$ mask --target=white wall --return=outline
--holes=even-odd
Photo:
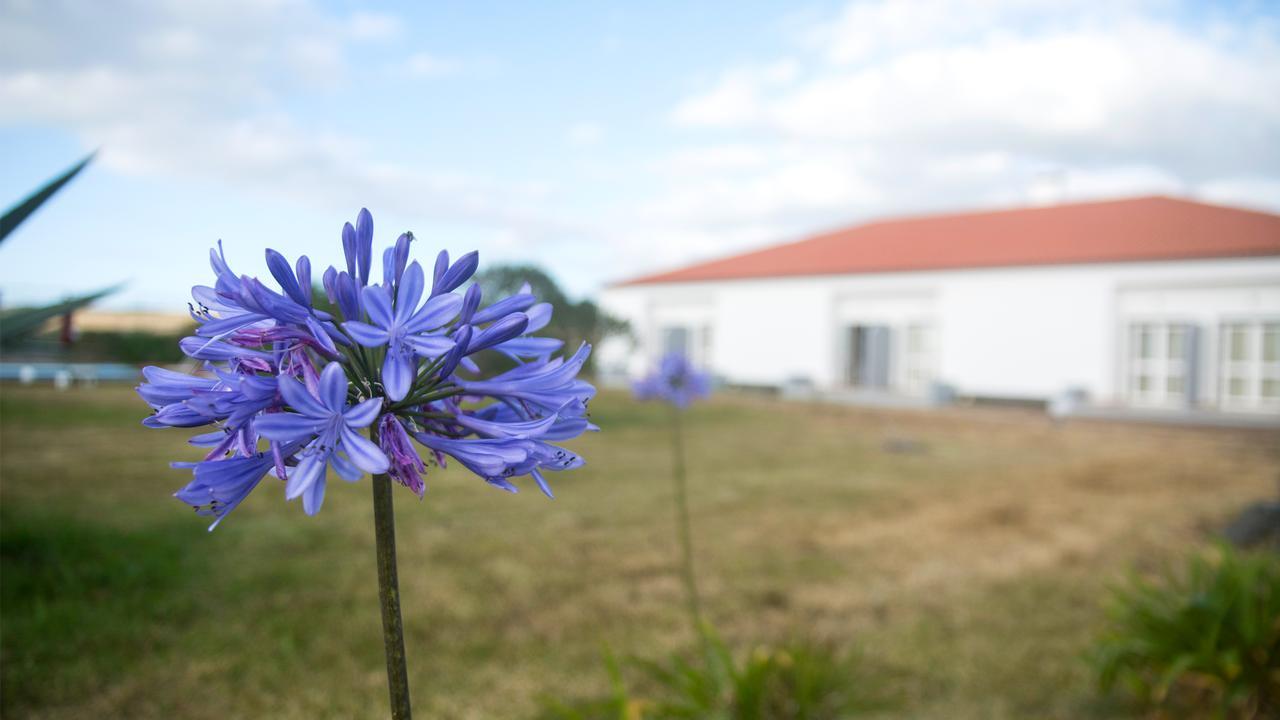
[[[844,327],[857,322],[883,322],[897,327],[907,322],[927,322],[934,328],[936,379],[953,385],[963,394],[1002,397],[1048,398],[1070,387],[1084,388],[1096,401],[1118,401],[1123,393],[1121,329],[1129,319],[1168,315],[1187,318],[1211,328],[1228,316],[1280,316],[1280,257],[987,269],[662,284],[608,288],[601,296],[602,307],[630,321],[640,342],[633,348],[621,341],[605,342],[599,350],[600,366],[638,375],[658,353],[660,326],[683,318],[710,319],[713,330],[709,367],[727,379],[740,383],[779,384],[795,376],[807,377],[820,387],[838,387],[844,381]]]

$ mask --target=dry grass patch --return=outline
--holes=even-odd
[[[730,644],[782,639],[799,633],[861,646],[903,701],[890,716],[960,718],[1121,716],[1124,711],[1098,699],[1080,655],[1101,622],[1100,591],[1132,565],[1181,557],[1246,503],[1276,492],[1280,442],[1276,434],[1051,422],[1034,413],[1007,411],[888,412],[724,396],[689,413],[690,488],[699,574],[709,616]],[[4,716],[48,718],[377,717],[385,713],[368,485],[334,482],[321,515],[309,519],[276,488],[264,486],[213,534],[168,496],[183,480],[166,462],[189,455],[180,432],[148,432],[136,425],[144,407],[124,388],[66,392],[0,387],[0,505],[5,527],[34,526],[36,545],[80,529],[133,533],[144,566],[175,546],[178,570],[164,586],[136,588],[127,579],[91,577],[99,611],[64,597],[68,625],[33,638],[18,633],[51,599],[4,597],[3,654]],[[572,444],[589,466],[553,480],[559,499],[499,493],[454,468],[431,476],[425,501],[397,495],[402,591],[415,705],[422,717],[503,718],[530,715],[540,693],[589,694],[604,690],[600,646],[654,658],[689,645],[672,540],[669,438],[663,411],[606,393],[593,408],[603,432]],[[117,652],[94,656],[100,622],[125,627]],[[29,569],[15,559],[5,535],[4,582]],[[175,616],[157,597],[188,609]]]

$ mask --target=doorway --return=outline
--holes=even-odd
[[[847,351],[846,382],[855,388],[874,390],[887,390],[890,386],[890,362],[891,332],[887,325],[860,325],[848,326],[846,335]]]

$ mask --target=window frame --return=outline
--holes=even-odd
[[[1189,391],[1195,384],[1195,378],[1190,376],[1197,368],[1197,363],[1187,364],[1187,343],[1196,343],[1195,323],[1174,318],[1134,318],[1126,321],[1124,328],[1124,347],[1123,364],[1126,401],[1134,405],[1148,407],[1185,407],[1196,400]],[[1181,336],[1182,350],[1177,358],[1169,355],[1175,332]],[[1151,349],[1149,354],[1139,354],[1143,332],[1150,332]],[[1170,391],[1170,383],[1176,379],[1180,387],[1175,391]],[[1148,387],[1144,390],[1142,386],[1143,377],[1148,381]]]
[[[1219,404],[1224,410],[1265,411],[1280,409],[1280,394],[1270,398],[1264,395],[1264,388],[1268,382],[1280,383],[1280,353],[1269,363],[1266,358],[1265,338],[1269,329],[1280,339],[1280,316],[1261,316],[1224,317],[1218,324],[1218,360],[1217,387],[1219,395]],[[1244,329],[1244,359],[1238,360],[1232,357],[1232,343],[1236,329]],[[1232,382],[1237,380],[1243,384],[1244,394],[1232,393]]]

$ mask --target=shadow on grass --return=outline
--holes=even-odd
[[[90,691],[123,672],[144,655],[164,647],[197,609],[193,581],[206,566],[201,554],[187,552],[191,534],[188,521],[124,531],[55,514],[6,511],[0,517],[0,602],[4,606],[0,622],[0,678],[4,687],[2,706],[4,715]]]

